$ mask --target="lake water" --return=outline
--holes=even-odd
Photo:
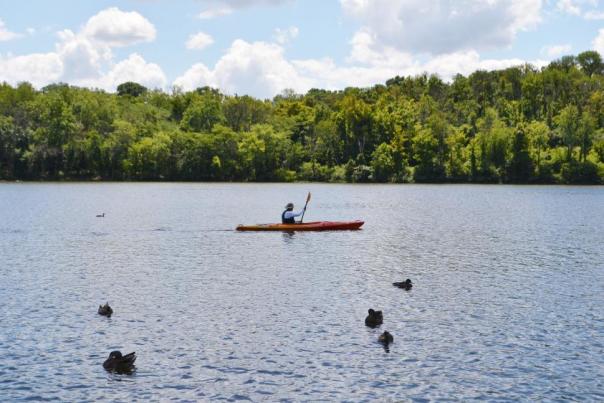
[[[328,400],[588,400],[604,400],[604,187],[561,187],[280,184],[0,184],[0,400],[42,399],[67,401],[96,400]],[[283,206],[291,200],[301,207],[309,190],[313,195],[304,221],[365,219],[366,224],[361,231],[313,233],[239,233],[232,230],[239,223],[278,222]],[[131,376],[106,373],[101,365],[111,350],[137,351],[137,371]],[[384,311],[384,325],[374,330],[363,325],[368,307]],[[384,329],[395,337],[388,353],[376,340]],[[110,320],[97,314],[98,305],[109,301],[115,312]],[[409,292],[391,286],[391,282],[412,278],[415,287]]]

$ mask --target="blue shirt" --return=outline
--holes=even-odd
[[[286,211],[284,214],[284,218],[287,219],[288,219],[302,215],[303,211],[303,210],[297,213],[296,213],[292,211]]]

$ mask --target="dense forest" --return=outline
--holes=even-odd
[[[245,96],[225,95],[207,86],[188,93],[175,88],[171,93],[148,89],[131,81],[118,86],[116,94],[55,83],[36,91],[29,83],[0,84],[0,179],[47,180],[313,181],[364,182],[578,183],[595,184],[604,182],[604,65],[598,52],[590,51],[574,56],[565,56],[540,69],[526,65],[495,71],[477,71],[466,77],[459,74],[447,83],[435,75],[391,78],[383,85],[334,91],[312,89],[303,96],[288,90],[268,101]]]

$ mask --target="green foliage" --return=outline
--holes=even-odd
[[[188,106],[184,112],[180,125],[183,130],[200,132],[207,131],[211,131],[214,125],[223,121],[224,117],[222,113],[220,96],[218,96],[210,92],[206,92],[201,95],[195,94],[192,97]]]
[[[602,58],[598,52],[594,51],[586,51],[577,55],[576,59],[579,64],[586,75],[590,76],[590,77],[594,74],[602,74],[604,66],[602,62]]]
[[[381,143],[372,154],[371,166],[374,173],[374,179],[378,182],[387,182],[395,175],[395,163],[393,155],[393,148],[389,145],[385,143]]]
[[[523,129],[519,128],[515,133],[512,140],[511,155],[507,168],[507,176],[509,181],[513,183],[527,183],[531,178],[533,174],[533,163],[528,148],[528,140]]]
[[[147,92],[147,88],[137,83],[133,82],[126,82],[117,86],[117,93],[119,96],[123,96],[127,95],[133,97],[137,97],[142,95]]]
[[[594,184],[598,184],[602,182],[601,178],[598,174],[598,166],[591,161],[579,162],[573,160],[562,164],[561,171],[561,177],[564,183]]]
[[[26,82],[14,87],[5,83],[0,84],[0,179],[76,179],[145,180],[250,181],[424,182],[602,183],[604,167],[604,70],[600,54],[591,50],[575,56],[565,56],[540,69],[527,65],[492,71],[476,71],[467,77],[457,74],[450,83],[436,76],[396,77],[370,88],[350,88],[340,91],[313,89],[302,95],[287,90],[272,100],[260,100],[247,96],[229,96],[207,86],[187,93],[176,88],[170,93],[148,89],[134,82],[121,83],[114,94],[56,83],[37,90]]]
[[[567,148],[567,161],[571,162],[573,148],[578,143],[579,129],[579,125],[580,125],[578,108],[574,105],[569,105],[562,109],[562,110],[558,116],[554,119],[558,129],[558,134],[562,142]]]
[[[307,181],[327,181],[330,179],[333,172],[333,168],[314,162],[305,162],[301,165],[298,177],[299,179]]]

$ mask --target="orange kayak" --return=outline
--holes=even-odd
[[[243,225],[237,226],[236,230],[241,231],[319,231],[342,230],[358,230],[364,223],[364,221],[357,220],[355,221],[345,221],[335,222],[327,221],[311,222],[299,224],[279,224],[281,223],[269,224]]]

